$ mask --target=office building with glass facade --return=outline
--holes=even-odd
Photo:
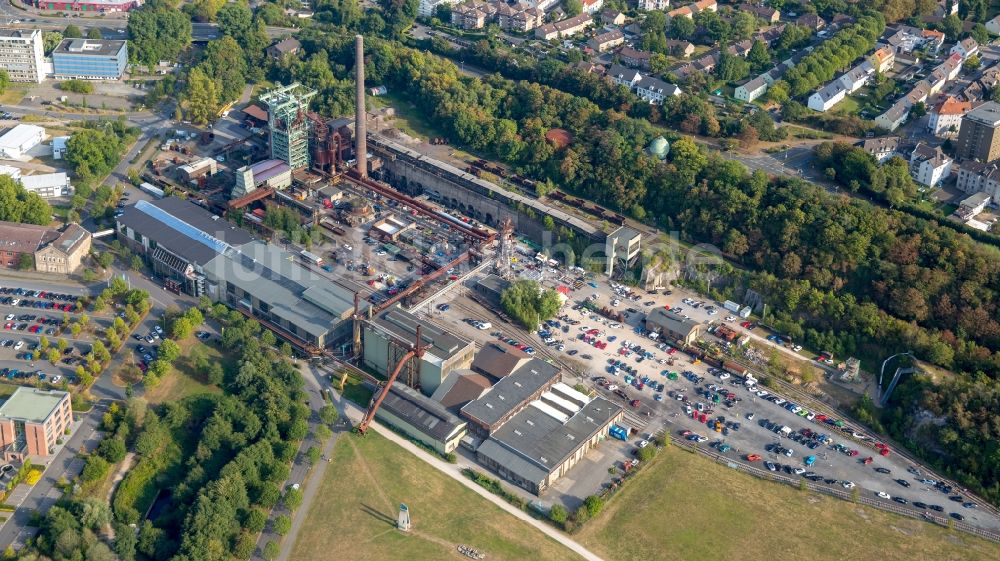
[[[121,78],[125,72],[128,57],[126,40],[64,39],[52,53],[54,76],[59,79],[75,79],[116,80]]]

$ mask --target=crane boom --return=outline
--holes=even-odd
[[[415,336],[416,341],[409,351],[402,356],[392,372],[370,406],[362,421],[357,427],[358,434],[365,434],[377,411],[383,401],[386,397],[392,385],[408,361],[414,358],[420,358],[424,353],[427,347],[422,344],[421,331],[420,325],[417,325]]]

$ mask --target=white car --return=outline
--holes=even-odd
[[[637,445],[639,449],[644,448],[649,445],[649,441],[644,439],[645,440],[641,440]]]
[[[793,470],[796,475],[801,475],[805,473],[806,471],[804,468],[798,467]]]
[[[23,341],[19,341],[14,345],[14,349],[17,350],[21,349],[24,345],[24,343]]]
[[[761,391],[757,391],[756,394],[759,397],[766,397],[770,393],[764,390],[759,390]]]
[[[806,419],[810,421],[814,420],[816,416],[816,414],[811,412],[806,415]]]
[[[7,321],[11,321],[15,319],[15,315],[13,314],[8,314],[5,319]]]
[[[841,483],[844,488],[847,489],[851,489],[855,487],[855,483],[846,480]]]
[[[891,500],[891,496],[887,493],[883,491],[879,491],[876,493],[878,497],[883,498],[881,499]]]
[[[51,378],[51,382],[54,384],[60,382],[60,380],[63,378],[59,375],[56,375]]]
[[[798,352],[802,350],[802,346],[800,345],[794,345],[792,349],[796,352]]]
[[[721,380],[725,380],[731,377],[730,373],[724,372],[719,375]]]
[[[706,311],[709,316],[713,316],[718,314],[718,311],[713,309],[713,310]]]
[[[698,435],[697,440],[697,442],[702,443],[708,441],[708,438],[704,436]]]
[[[727,316],[724,320],[728,322],[735,321],[737,318],[733,316]]]
[[[614,391],[620,388],[615,384],[610,384],[606,387],[610,391]]]

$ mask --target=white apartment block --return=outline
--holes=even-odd
[[[7,71],[11,80],[15,82],[22,82],[41,83],[45,76],[43,68],[44,57],[42,35],[41,30],[15,29],[0,29],[0,68]]]

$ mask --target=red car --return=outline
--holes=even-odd
[[[586,334],[591,335],[595,335],[599,333],[599,330],[597,329],[591,329],[587,331],[586,330]]]
[[[749,328],[751,324],[751,322],[747,321],[743,321],[745,322],[741,322],[740,326],[744,328]]]
[[[672,347],[670,347],[667,352],[670,355],[672,355],[676,353],[677,351],[677,349]]]
[[[641,402],[637,399],[633,399],[630,403],[630,406],[634,408],[638,408],[641,406]]]

